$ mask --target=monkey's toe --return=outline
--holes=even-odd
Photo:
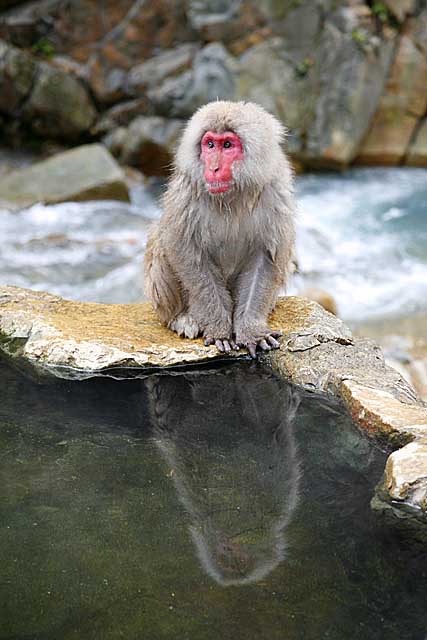
[[[205,346],[210,346],[214,344],[221,353],[229,353],[233,350],[239,350],[239,345],[232,339],[217,339],[213,337],[209,336],[205,338],[204,343]]]
[[[200,329],[198,325],[194,319],[190,315],[186,314],[181,314],[170,323],[169,328],[177,333],[178,335],[186,337],[190,339],[195,339],[200,333]]]
[[[236,335],[236,343],[242,347],[246,347],[251,357],[255,360],[258,350],[265,352],[279,348],[280,344],[276,338],[280,337],[282,334],[277,331],[271,331],[267,328],[264,330],[256,331],[253,333]]]

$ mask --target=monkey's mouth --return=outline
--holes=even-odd
[[[213,194],[217,194],[222,193],[228,191],[231,187],[233,182],[229,181],[224,181],[226,182],[219,181],[215,181],[213,182],[209,182],[208,181],[207,186],[209,193]]]

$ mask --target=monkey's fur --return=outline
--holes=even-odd
[[[173,173],[164,198],[164,214],[150,235],[145,256],[145,292],[153,304],[160,321],[180,335],[193,339],[202,333],[206,345],[215,343],[221,351],[246,346],[254,357],[257,346],[266,349],[278,347],[277,334],[267,326],[267,317],[275,305],[279,289],[286,284],[291,267],[295,240],[294,221],[293,178],[289,163],[281,148],[284,132],[282,125],[261,107],[252,103],[217,101],[201,107],[188,122],[177,151]],[[244,158],[233,166],[233,186],[227,193],[212,195],[207,189],[201,157],[201,139],[207,131],[221,132],[232,131],[239,136],[243,146]]]

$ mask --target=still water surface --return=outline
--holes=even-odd
[[[300,392],[253,364],[241,363],[232,367],[119,382],[105,379],[44,385],[32,383],[2,365],[0,371],[0,640],[114,639],[183,640],[253,639],[424,640],[427,632],[427,549],[415,546],[384,526],[368,505],[384,467],[385,455],[356,430],[339,406]]]

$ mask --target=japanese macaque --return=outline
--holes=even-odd
[[[164,198],[164,214],[148,240],[145,261],[145,292],[153,304],[160,321],[181,336],[193,339],[202,334],[206,346],[214,344],[223,353],[246,346],[252,357],[256,357],[256,349],[267,350],[278,347],[280,333],[269,329],[267,317],[274,307],[279,289],[286,284],[294,252],[294,203],[292,189],[292,171],[281,146],[285,134],[282,125],[260,106],[252,103],[217,101],[201,107],[190,120],[184,132],[176,154],[173,173]]]

